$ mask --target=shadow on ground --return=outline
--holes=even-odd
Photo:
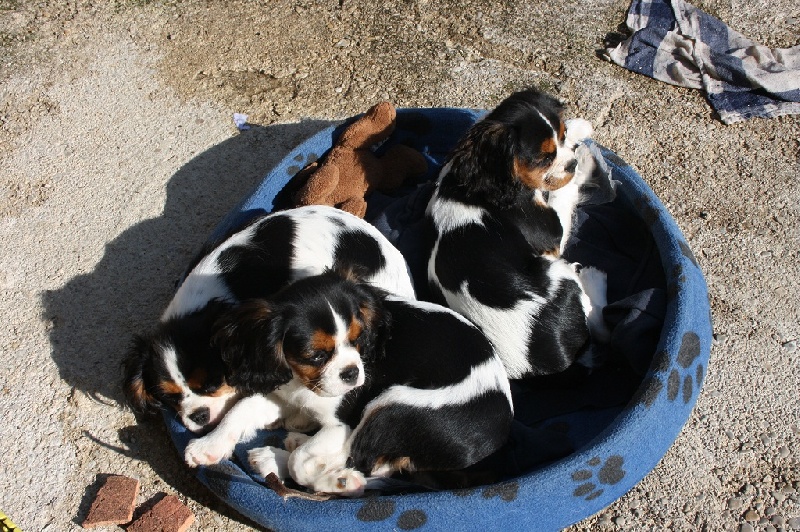
[[[150,330],[171,298],[177,281],[211,232],[227,213],[232,210],[296,144],[331,124],[325,121],[305,121],[300,123],[253,127],[207,150],[186,163],[167,183],[167,196],[162,215],[133,225],[107,244],[104,255],[92,271],[70,280],[62,289],[42,292],[43,318],[48,324],[53,358],[62,379],[74,389],[101,402],[122,405],[124,401],[121,387],[122,361],[134,335]],[[128,447],[123,449],[95,440],[97,444],[150,463],[161,479],[178,491],[227,514],[194,477],[174,452],[164,452],[169,436],[158,418],[120,430],[120,438]]]

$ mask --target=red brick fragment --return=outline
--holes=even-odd
[[[190,509],[177,498],[173,495],[166,495],[148,511],[141,516],[127,528],[127,532],[185,532],[195,520],[194,516]]]
[[[87,516],[82,525],[85,528],[114,524],[123,524],[131,521],[140,485],[139,480],[119,475],[111,475],[106,480],[95,496]]]

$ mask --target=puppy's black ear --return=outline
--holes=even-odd
[[[452,165],[450,172],[469,196],[485,198],[493,204],[504,205],[516,198],[521,185],[513,176],[514,148],[516,144],[516,133],[514,128],[500,122],[484,120],[473,125],[455,149],[451,158]]]
[[[123,391],[127,404],[138,417],[149,414],[155,414],[162,405],[148,390],[145,373],[147,366],[153,363],[155,352],[152,341],[148,338],[140,336],[135,336],[132,345],[123,362]]]
[[[265,300],[248,300],[221,316],[215,324],[211,343],[218,347],[227,370],[227,383],[248,393],[269,393],[292,379],[293,374],[285,359],[282,347],[283,331],[283,320],[280,315],[272,310]]]
[[[360,305],[359,312],[364,325],[361,340],[361,358],[366,362],[376,361],[384,355],[384,344],[388,338],[391,315],[383,303],[388,293],[366,283],[359,283],[357,287],[360,295]]]

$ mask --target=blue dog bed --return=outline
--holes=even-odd
[[[255,440],[238,445],[233,460],[197,469],[197,478],[222,500],[252,521],[277,531],[337,529],[344,530],[398,529],[403,530],[558,530],[600,511],[630,489],[655,466],[673,442],[690,414],[700,390],[710,355],[711,319],[705,282],[697,262],[670,214],[635,170],[610,151],[590,142],[590,149],[615,186],[616,193],[582,205],[566,255],[570,259],[608,272],[608,306],[603,314],[613,333],[605,367],[589,376],[545,377],[531,386],[514,383],[515,421],[507,446],[483,463],[503,477],[499,483],[466,490],[413,492],[320,502],[295,498],[284,499],[263,484],[263,479],[250,470],[245,456],[249,448],[280,442],[283,431],[262,431]],[[370,196],[367,217],[405,254],[422,300],[425,294],[424,257],[417,236],[422,212],[444,158],[465,130],[481,116],[481,110],[439,109],[398,109],[398,128],[378,152],[395,142],[406,144],[422,152],[429,162],[428,174],[392,196],[375,193]],[[295,148],[217,228],[208,243],[221,239],[254,216],[289,205],[294,177],[303,166],[324,155],[345,125],[324,129]],[[172,415],[164,418],[180,456],[193,436]]]

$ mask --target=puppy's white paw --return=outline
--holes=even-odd
[[[289,432],[284,440],[284,447],[288,452],[292,452],[305,443],[311,438],[309,435],[298,432]]]
[[[593,134],[593,128],[590,122],[582,118],[568,119],[564,122],[566,130],[565,133],[567,142],[575,145],[588,138]]]
[[[362,473],[354,469],[347,468],[328,472],[320,477],[314,482],[313,487],[314,491],[329,493],[337,493],[351,497],[357,497],[363,494],[366,484],[366,479]]]
[[[281,480],[289,477],[288,461],[289,461],[290,452],[282,449],[267,446],[265,447],[251,449],[248,453],[248,461],[256,472],[265,477],[274,472]]]
[[[611,337],[611,333],[604,321],[602,313],[604,308],[607,304],[607,277],[606,273],[594,267],[583,267],[578,273],[579,280],[584,292],[589,300],[589,306],[585,309],[591,336],[593,340],[602,343],[608,343]]]
[[[589,297],[593,303],[601,306],[605,306],[607,299],[606,293],[607,287],[607,274],[598,268],[591,266],[583,266],[577,272],[578,277],[584,291]]]
[[[292,478],[298,483],[307,487],[313,487],[316,480],[327,474],[331,470],[328,466],[328,461],[325,457],[308,454],[302,447],[295,451],[290,455],[289,466],[289,471]]]
[[[185,462],[191,467],[215,464],[231,456],[236,442],[226,437],[215,436],[214,431],[206,436],[190,441],[185,450],[184,454]]]

